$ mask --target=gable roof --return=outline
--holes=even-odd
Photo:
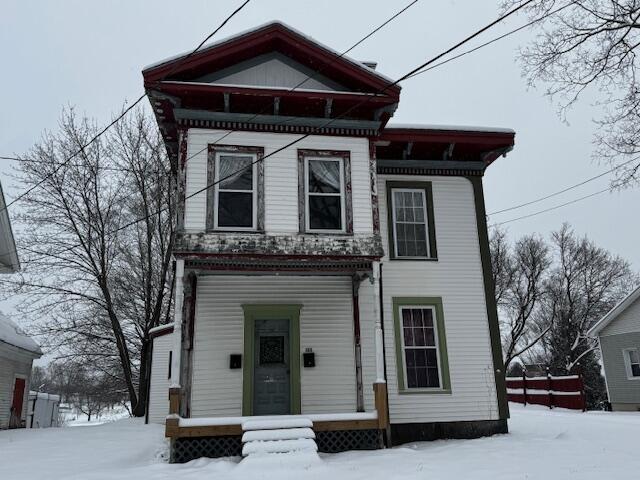
[[[587,335],[592,336],[596,336],[607,326],[612,322],[623,312],[637,300],[640,298],[640,286],[634,290],[626,297],[614,307],[587,332]]]
[[[19,259],[17,253],[15,242],[12,231],[11,225],[1,184],[0,185],[0,274],[5,273],[14,273],[20,269]]]
[[[0,341],[27,351],[39,357],[43,353],[39,346],[32,338],[27,335],[7,316],[0,311]]]
[[[190,52],[182,53],[165,59],[145,67],[142,72],[145,80],[145,87],[150,88],[160,80],[164,80],[167,74],[172,74],[165,80],[186,80],[196,78],[212,71],[220,70],[266,53],[277,51],[314,70],[322,69],[324,75],[356,91],[378,91],[388,86],[393,80],[379,73],[365,64],[340,53],[280,21],[273,21],[213,43],[190,56]],[[384,92],[392,96],[399,96],[400,86],[395,85]]]

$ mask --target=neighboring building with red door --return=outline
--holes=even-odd
[[[32,365],[33,360],[41,357],[42,352],[36,342],[20,330],[18,326],[5,315],[0,312],[0,429],[24,427],[27,410],[27,403]]]
[[[0,312],[0,429],[9,428],[18,428],[24,425],[26,415],[29,383],[33,360],[40,357],[42,353],[36,342],[26,335],[7,317]],[[0,186],[0,274],[9,274],[17,272],[20,267],[15,244],[1,185]]]

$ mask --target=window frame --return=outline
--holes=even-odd
[[[451,388],[448,358],[442,301],[441,297],[396,297],[392,298],[393,307],[396,359],[398,394],[451,394]],[[436,339],[436,352],[438,364],[439,387],[408,387],[405,348],[402,315],[402,309],[431,309],[433,313],[434,327],[434,332]]]
[[[214,193],[213,226],[216,231],[257,231],[257,217],[258,197],[257,186],[258,182],[257,175],[257,153],[236,152],[216,151],[214,158],[215,165],[214,186]],[[230,226],[219,226],[219,205],[220,207],[219,195],[221,191],[224,192],[248,194],[250,192],[252,196],[252,223],[251,227]],[[220,181],[219,177],[220,167],[220,160],[222,156],[248,157],[251,159],[252,179],[252,190],[220,189]]]
[[[298,182],[299,204],[299,233],[306,234],[353,235],[353,214],[351,176],[351,151],[325,150],[298,149]],[[341,216],[341,229],[310,229],[309,200],[309,195],[322,196],[336,196],[336,194],[320,194],[309,192],[309,160],[328,161],[338,161],[340,166],[340,194]]]
[[[305,175],[304,176],[305,202],[305,231],[312,233],[346,233],[346,217],[344,169],[344,159],[341,157],[326,157],[306,156],[304,160]],[[340,203],[341,217],[340,219],[341,229],[312,229],[310,223],[310,196],[329,197],[340,197]],[[334,193],[309,192],[309,176],[310,170],[309,163],[315,161],[337,162],[339,166],[340,180],[340,191],[338,194]]]
[[[432,182],[396,181],[386,181],[386,201],[388,229],[388,255],[390,260],[409,261],[438,261],[433,198]],[[395,203],[394,194],[397,191],[421,191],[423,200],[428,256],[399,256],[397,253],[397,232],[394,203]]]
[[[228,145],[208,144],[207,171],[207,185],[214,184],[212,188],[208,188],[206,192],[206,218],[205,231],[210,232],[216,232],[227,233],[231,232],[250,233],[261,233],[264,229],[264,164],[261,160],[264,156],[264,147]],[[219,158],[226,155],[233,156],[244,156],[251,157],[252,165],[252,227],[232,227],[218,226],[219,186],[218,182],[219,176]],[[222,192],[235,190],[228,190],[222,189]],[[237,191],[249,193],[248,191]]]
[[[637,363],[631,361],[630,352],[634,351],[637,353],[639,361],[640,361],[640,347],[632,347],[623,349],[623,355],[626,374],[628,380],[640,380],[640,375],[637,376],[633,375],[632,369],[632,365]],[[640,366],[640,362],[636,364]]]

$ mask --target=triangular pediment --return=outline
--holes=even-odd
[[[363,63],[351,59],[279,22],[273,22],[210,45],[192,55],[188,53],[171,58],[148,67],[143,72],[146,87],[151,87],[159,81],[176,81],[194,83],[227,84],[251,87],[288,88],[345,92],[377,93],[383,91],[385,96],[399,97],[400,87],[396,85],[390,86],[390,80]],[[308,76],[313,76],[302,85],[298,86]]]
[[[233,85],[255,87],[319,90],[330,91],[350,91],[348,88],[288,57],[278,52],[273,52],[249,59],[230,67],[195,78],[194,82],[224,85]]]

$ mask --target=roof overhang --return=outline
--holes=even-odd
[[[20,265],[14,238],[4,196],[2,189],[2,185],[0,183],[0,273],[14,273],[20,270]]]
[[[484,169],[500,156],[505,155],[512,150],[515,142],[515,131],[508,129],[492,129],[483,127],[449,126],[406,126],[389,124],[381,133],[376,144],[376,154],[379,165],[412,166],[417,167],[425,162],[431,162],[431,168]]]
[[[612,322],[625,310],[633,303],[640,298],[640,285],[614,307],[592,327],[588,330],[587,335],[593,337],[598,336],[601,331]]]
[[[239,123],[232,116],[247,114],[275,117],[270,121],[279,131],[294,133],[299,132],[289,119],[321,119],[333,128],[325,132],[318,129],[301,133],[334,134],[334,123],[344,120],[353,121],[376,122],[376,130],[365,135],[376,135],[393,114],[399,101],[400,87],[368,66],[342,55],[280,22],[273,22],[213,44],[192,55],[183,54],[146,68],[143,72],[144,84],[171,159],[177,164],[179,130],[183,126],[177,117],[177,109],[183,117],[193,111],[205,111],[229,116],[224,120],[237,123],[229,127],[238,130],[264,129],[251,120]],[[203,82],[203,77],[271,52],[277,52],[298,63],[311,72],[320,74],[343,86],[344,90],[305,89],[303,85],[293,88],[285,88]],[[217,128],[222,127],[202,123],[202,127]],[[200,126],[191,122],[186,127]]]

